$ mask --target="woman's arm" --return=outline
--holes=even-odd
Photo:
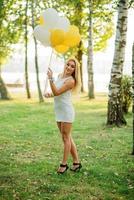
[[[48,77],[50,84],[50,86],[54,96],[58,96],[67,91],[68,90],[72,89],[74,87],[75,83],[75,80],[74,82],[73,78],[69,80],[65,81],[65,82],[61,88],[59,89],[58,90],[54,83],[52,76],[52,74],[53,74],[51,69],[49,67],[48,71],[47,75],[48,73]]]
[[[47,98],[48,98],[55,96],[51,93],[45,93],[43,96]]]
[[[69,90],[73,88],[75,83],[73,79],[71,80],[66,81],[61,88],[57,89],[57,88],[52,80],[50,78],[49,82],[50,80],[50,86],[54,96],[58,96],[67,91],[68,90]]]

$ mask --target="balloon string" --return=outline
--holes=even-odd
[[[47,90],[48,86],[48,77],[46,76],[45,86],[44,93],[45,94]],[[53,49],[52,49],[49,62],[48,67],[49,69],[50,67],[53,53]]]
[[[50,57],[49,63],[48,67],[50,67],[51,62],[53,53],[53,49],[52,49]]]

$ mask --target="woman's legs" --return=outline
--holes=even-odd
[[[60,128],[63,142],[64,146],[64,150],[63,155],[62,164],[65,165],[67,164],[67,160],[70,152],[71,146],[70,136],[72,124],[71,123],[61,122],[61,124]],[[65,167],[60,167],[58,170],[58,172],[65,172],[63,171],[67,168]]]
[[[59,129],[62,136],[63,141],[64,145],[64,152],[63,157],[62,164],[66,164],[67,162],[67,160],[68,158],[70,152],[73,158],[73,162],[75,163],[78,163],[79,162],[78,155],[77,151],[76,146],[71,136],[71,131],[72,125],[71,123],[61,122],[57,122],[57,125]],[[58,170],[58,172],[61,172],[65,170],[65,167],[60,167]],[[77,167],[77,166],[78,165],[74,166]]]
[[[79,163],[79,160],[76,146],[73,140],[72,136],[70,137],[71,143],[71,151],[70,151],[73,158],[73,163]]]
[[[70,134],[71,147],[70,152],[72,156],[73,160],[74,163],[78,163],[79,162],[78,155],[77,151],[76,146],[71,135]],[[57,122],[57,125],[59,129],[61,134],[62,134],[61,131],[61,122]],[[63,137],[62,136],[62,138],[63,138]]]
[[[64,150],[63,155],[62,164],[65,165],[67,164],[67,160],[71,149],[71,141],[70,136],[72,125],[71,123],[61,122],[57,122],[57,125],[60,131],[62,138],[64,146]],[[65,172],[63,171],[67,168],[65,167],[59,167],[58,172]]]

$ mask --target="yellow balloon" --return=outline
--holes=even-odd
[[[51,46],[54,47],[63,43],[65,36],[65,32],[63,30],[59,29],[54,29],[56,30],[51,30],[50,40],[51,42]]]
[[[60,45],[55,46],[54,50],[55,49],[58,53],[65,53],[69,48],[69,47],[62,44]]]
[[[39,20],[39,24],[42,25],[46,24],[44,23],[44,19],[43,16],[40,16]]]
[[[65,36],[65,40],[64,40],[63,44],[70,47],[74,47],[74,46],[78,45],[81,39],[81,37],[79,33],[77,32],[68,31]]]

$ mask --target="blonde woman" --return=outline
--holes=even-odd
[[[71,100],[71,95],[72,91],[76,90],[78,87],[80,83],[79,78],[79,64],[76,58],[71,58],[66,62],[63,73],[58,76],[58,81],[54,82],[52,70],[49,68],[47,73],[50,84],[51,89],[54,97],[54,104],[56,119],[57,125],[61,134],[64,146],[64,149],[63,158],[57,173],[63,174],[69,168],[67,164],[68,157],[70,153],[71,153],[73,160],[73,165],[70,169],[75,172],[80,170],[82,166],[79,160],[78,154],[75,143],[74,142],[71,134],[72,124],[74,120],[75,116],[75,114],[73,106]],[[52,96],[52,94],[48,93],[47,92],[44,96],[48,98]]]

